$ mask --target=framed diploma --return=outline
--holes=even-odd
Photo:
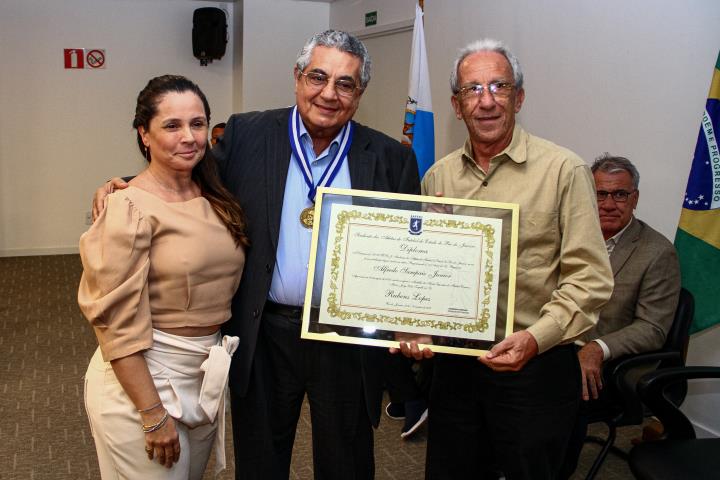
[[[512,332],[517,247],[518,205],[513,204],[329,188],[319,188],[316,197],[308,278],[303,314],[301,338],[387,347],[398,346],[398,340],[411,337],[434,351],[478,356]]]

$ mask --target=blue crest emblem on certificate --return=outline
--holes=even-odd
[[[417,215],[411,215],[409,225],[409,230],[408,230],[411,235],[418,235],[422,234],[422,217]]]

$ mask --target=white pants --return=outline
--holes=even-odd
[[[102,479],[152,479],[173,480],[202,479],[212,448],[215,443],[219,470],[224,467],[224,431],[225,389],[230,358],[237,345],[237,337],[226,337],[221,340],[220,333],[203,337],[180,337],[153,329],[153,347],[144,353],[151,374],[164,406],[175,420],[181,448],[180,460],[169,469],[161,465],[155,460],[149,460],[145,451],[145,435],[141,429],[141,417],[118,381],[109,362],[104,362],[99,349],[94,354],[85,376],[85,404],[96,446]]]

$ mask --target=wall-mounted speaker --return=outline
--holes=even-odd
[[[204,66],[216,59],[221,59],[225,53],[227,41],[227,28],[226,15],[224,11],[218,8],[209,7],[195,9],[193,16],[193,28],[192,33],[193,55],[200,60],[200,64]]]

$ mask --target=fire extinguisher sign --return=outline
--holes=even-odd
[[[84,64],[85,54],[84,49],[64,49],[64,69],[84,69]]]
[[[64,68],[67,69],[104,69],[106,62],[106,54],[104,49],[67,48],[63,50]]]

